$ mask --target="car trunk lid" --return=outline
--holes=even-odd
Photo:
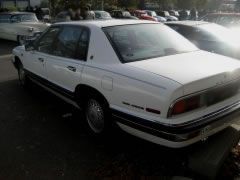
[[[128,63],[128,65],[133,66],[160,76],[170,79],[179,83],[183,85],[184,95],[186,95],[207,89],[212,87],[219,86],[223,85],[240,77],[240,63],[236,60],[226,57],[203,51],[197,51],[193,52],[180,54],[162,57],[146,60],[135,62]]]

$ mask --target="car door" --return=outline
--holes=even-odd
[[[63,91],[68,92],[73,92],[81,80],[81,74],[84,67],[87,54],[89,39],[89,30],[86,28],[78,26],[65,25],[61,31],[58,35],[54,43],[53,48],[53,55],[49,58],[48,58],[46,67],[47,67],[48,80],[54,84],[61,87]]]
[[[28,70],[34,74],[41,78],[47,79],[46,66],[46,60],[51,56],[52,50],[52,45],[54,41],[55,38],[60,31],[60,27],[53,27],[55,26],[51,27],[35,42],[34,43],[34,50],[26,52],[25,57],[24,68]]]

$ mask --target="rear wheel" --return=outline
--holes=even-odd
[[[102,136],[107,133],[110,129],[110,125],[109,114],[108,106],[106,102],[100,98],[96,96],[91,96],[93,97],[89,97],[85,102],[84,109],[84,113],[87,127],[90,133],[97,136]]]

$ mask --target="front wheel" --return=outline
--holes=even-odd
[[[107,133],[110,128],[109,125],[109,117],[108,110],[107,106],[105,102],[100,100],[101,99],[96,98],[92,97],[94,98],[89,98],[86,102],[84,110],[85,115],[86,123],[91,134],[97,135],[100,136]]]

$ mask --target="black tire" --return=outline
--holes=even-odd
[[[25,88],[29,87],[29,85],[30,83],[25,71],[22,64],[19,64],[18,67],[18,76],[20,85]]]
[[[104,99],[98,96],[94,95],[91,95],[86,98],[83,109],[84,111],[85,123],[89,133],[94,136],[100,137],[104,136],[109,133],[110,129],[111,129],[112,125],[110,117],[109,109],[108,105]]]

